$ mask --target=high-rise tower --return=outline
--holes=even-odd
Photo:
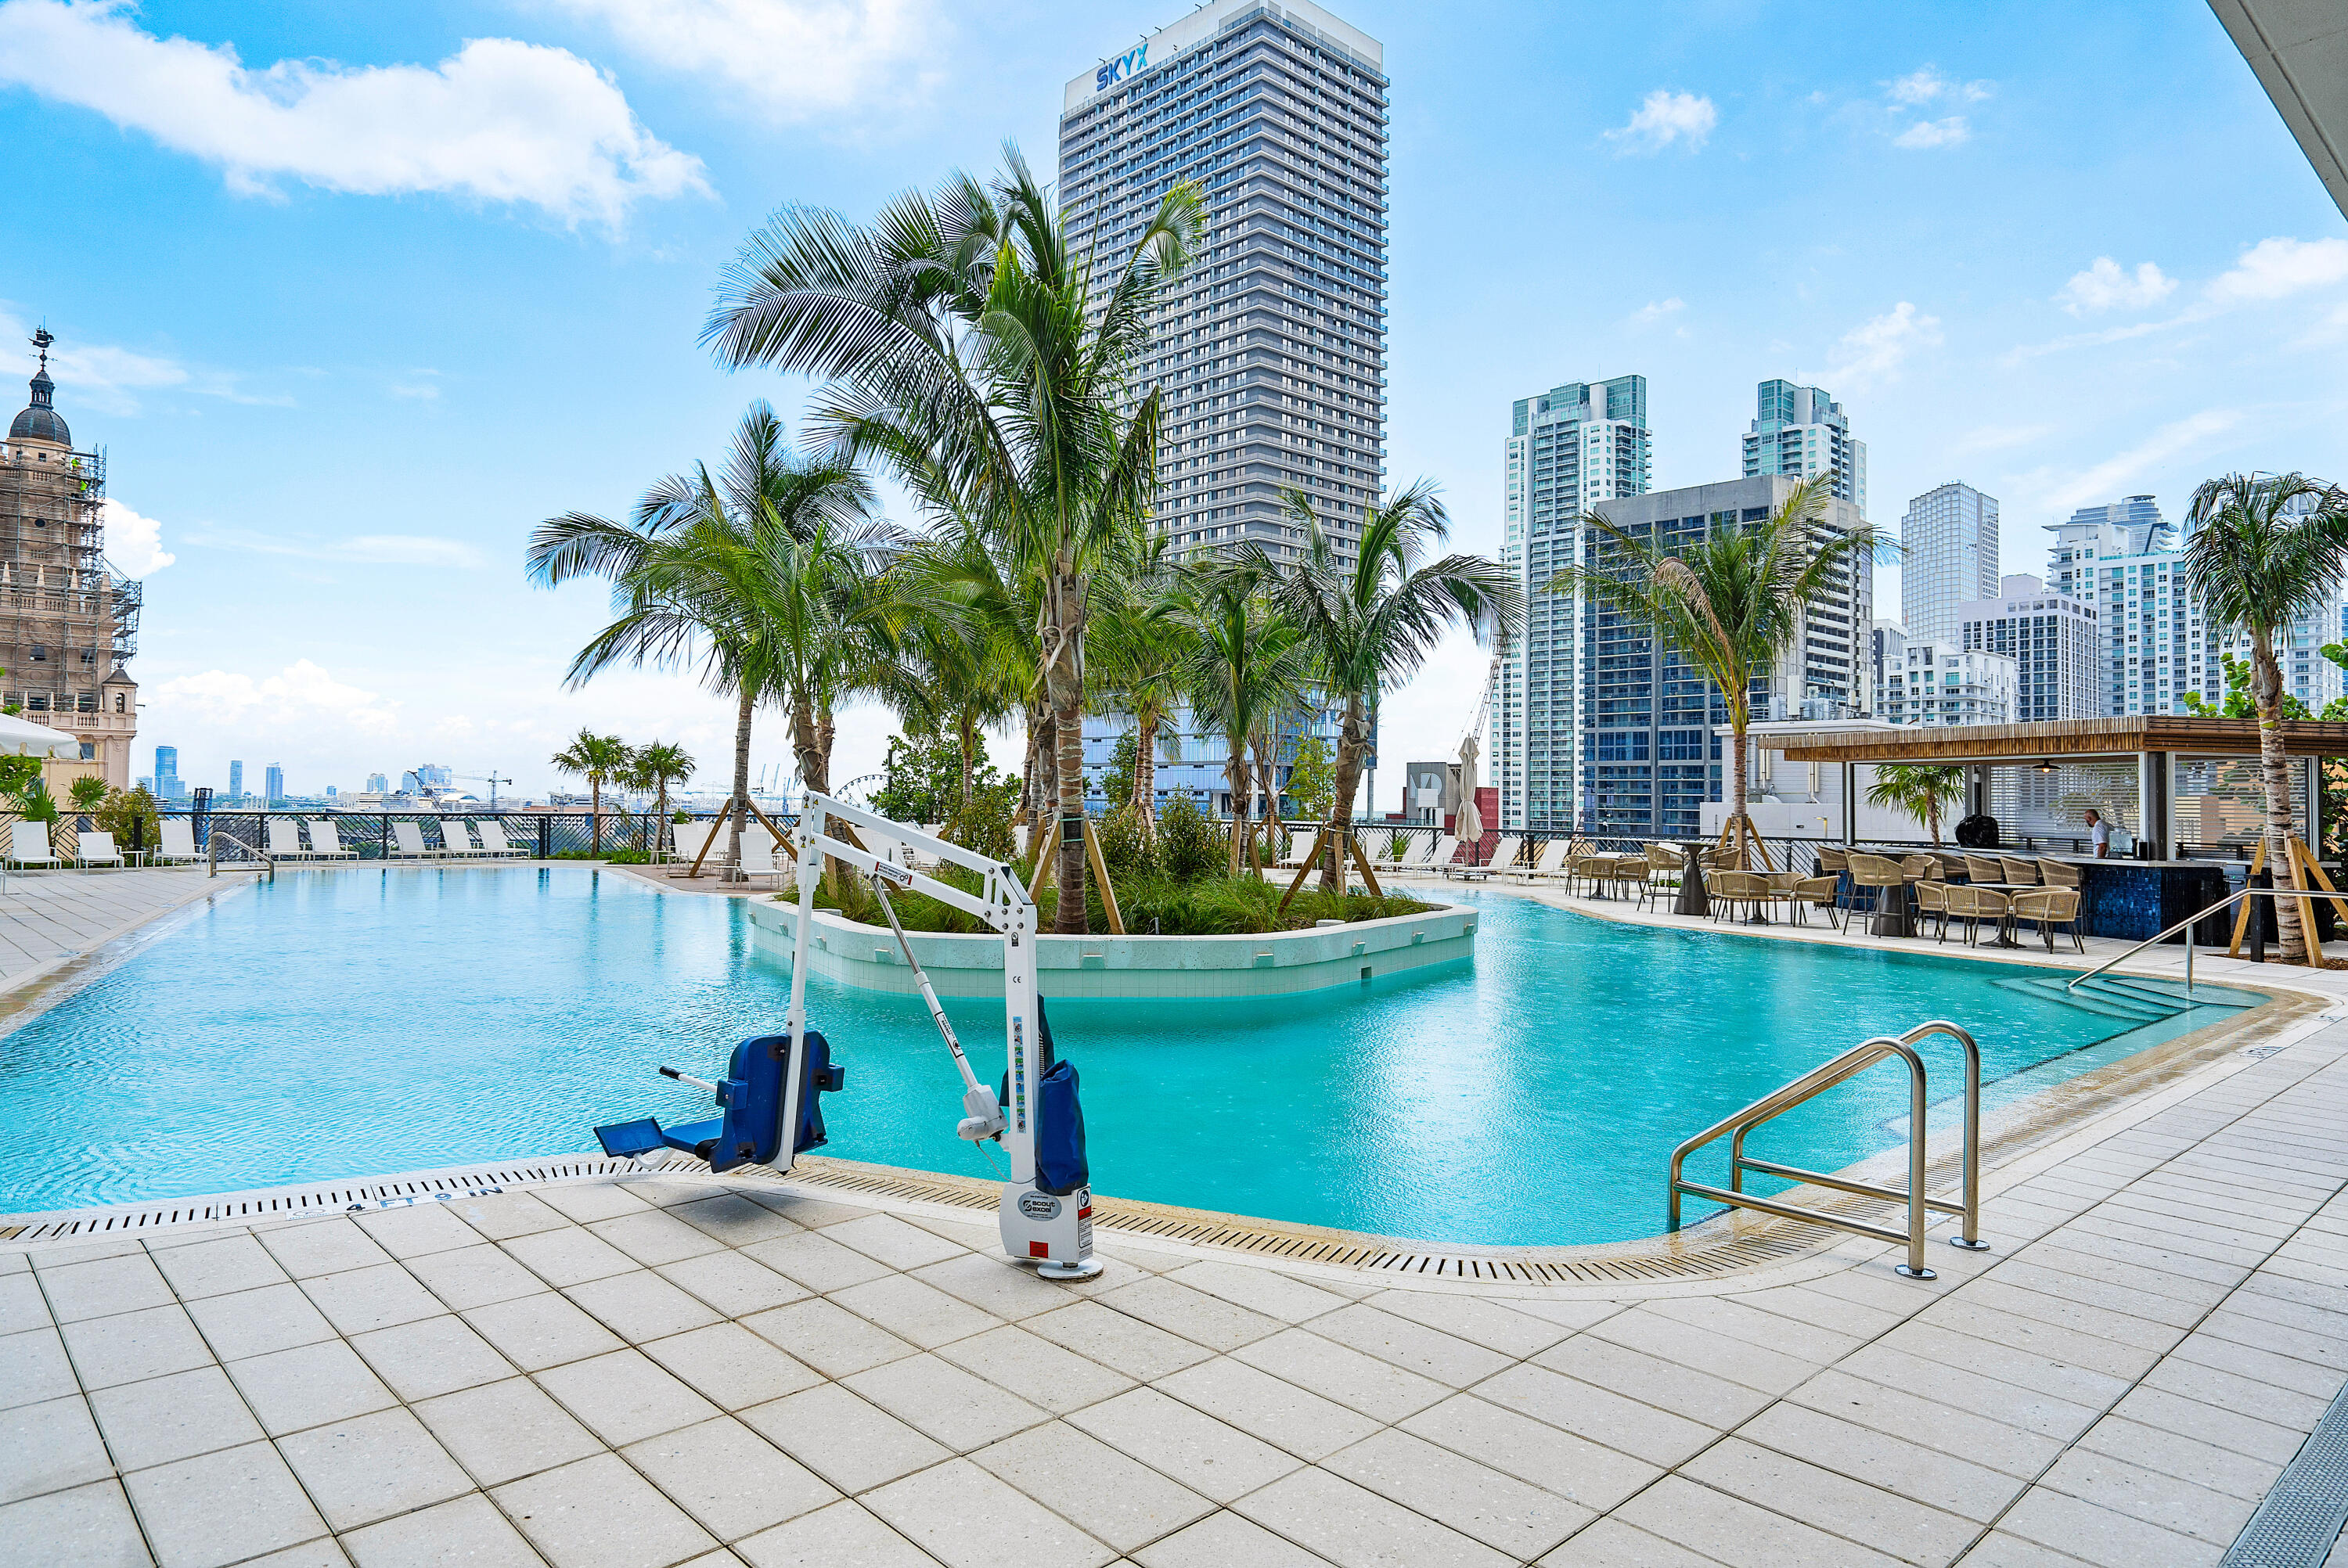
[[[1342,551],[1357,544],[1362,510],[1382,489],[1385,407],[1386,81],[1381,44],[1305,0],[1216,0],[1067,82],[1059,129],[1060,198],[1074,248],[1097,258],[1097,304],[1167,190],[1184,179],[1204,188],[1207,215],[1197,257],[1159,303],[1152,347],[1136,370],[1136,388],[1161,387],[1165,398],[1158,524],[1180,551],[1255,542],[1279,556],[1294,553],[1303,537],[1281,502],[1282,489],[1304,491]]]
[[[1516,571],[1528,597],[1525,633],[1504,655],[1493,717],[1491,765],[1499,793],[1502,828],[1570,827],[1575,823],[1574,789],[1582,707],[1578,696],[1588,597],[1543,591],[1560,569],[1587,562],[1584,516],[1602,502],[1639,496],[1650,488],[1652,458],[1645,377],[1634,374],[1599,383],[1570,383],[1514,403],[1506,451],[1506,501],[1502,561]]]
[[[27,406],[15,415],[0,452],[0,694],[36,722],[75,734],[81,742],[81,763],[58,764],[58,779],[94,773],[116,787],[128,787],[137,724],[136,685],[123,666],[135,652],[142,585],[123,576],[104,556],[105,453],[74,448],[68,425],[57,412],[46,360],[55,337],[44,328],[31,337],[38,356]]]
[[[1912,641],[1957,642],[1958,607],[1998,598],[2000,579],[1999,506],[1997,500],[1964,484],[1952,481],[1911,499],[1900,526],[1901,612],[1906,636]]]
[[[1746,477],[1781,474],[1801,479],[1831,470],[1833,497],[1851,504],[1866,514],[1866,444],[1850,438],[1848,416],[1825,390],[1773,379],[1757,384],[1756,415],[1743,441],[1743,473]]]

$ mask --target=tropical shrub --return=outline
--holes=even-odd
[[[1186,883],[1202,877],[1223,856],[1224,835],[1188,795],[1177,795],[1159,816],[1159,861],[1166,876]]]
[[[971,803],[948,815],[942,835],[949,842],[996,861],[1014,861],[1017,852],[1013,820],[1017,782],[998,774],[985,784],[974,788]]]
[[[1139,812],[1128,804],[1108,814],[1095,825],[1101,853],[1112,877],[1121,889],[1128,879],[1159,874],[1159,851]]]

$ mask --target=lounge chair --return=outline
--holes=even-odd
[[[1402,855],[1391,858],[1385,862],[1382,868],[1391,872],[1407,872],[1421,868],[1426,865],[1434,846],[1435,839],[1433,835],[1423,837],[1413,835],[1405,842]]]
[[[108,866],[119,867],[125,864],[122,855],[117,848],[110,832],[92,829],[79,833],[77,851],[76,863],[78,866]]]
[[[314,856],[322,859],[358,859],[356,852],[346,848],[341,844],[335,824],[330,819],[310,819],[308,823],[310,841]]]
[[[462,819],[443,817],[439,823],[444,846],[444,854],[450,857],[462,856],[469,856],[479,853],[469,831],[469,824]]]
[[[761,824],[752,823],[743,833],[741,844],[741,871],[748,876],[773,875],[778,871],[776,861],[777,840]]]
[[[1456,875],[1464,879],[1487,878],[1506,868],[1515,861],[1522,841],[1520,835],[1502,835],[1496,843],[1493,854],[1484,864],[1467,864],[1446,867],[1446,877]]]
[[[1437,839],[1429,855],[1424,863],[1406,868],[1415,872],[1430,872],[1447,875],[1445,868],[1449,866],[1457,857],[1459,843],[1456,835],[1443,834]]]
[[[412,820],[392,822],[393,845],[390,857],[404,859],[424,859],[432,857],[436,852],[426,844],[422,836],[419,824]]]
[[[1748,922],[1763,914],[1765,906],[1775,899],[1775,894],[1766,875],[1735,870],[1713,870],[1707,879],[1707,888],[1714,919],[1734,918],[1736,909],[1741,907],[1746,910]]]
[[[184,818],[165,818],[160,821],[161,847],[151,854],[151,863],[157,865],[191,863],[203,858],[197,851],[194,844],[191,823]]]
[[[1537,856],[1531,864],[1519,869],[1517,874],[1520,882],[1546,880],[1564,876],[1566,855],[1570,846],[1570,839],[1550,839],[1542,845]]]
[[[310,858],[310,851],[303,845],[299,822],[295,819],[284,817],[266,818],[265,832],[266,853],[272,860],[299,860]]]
[[[1789,907],[1796,924],[1807,924],[1807,910],[1813,908],[1824,909],[1831,928],[1840,928],[1839,876],[1827,875],[1795,880],[1783,897]]]
[[[513,845],[504,835],[501,824],[494,817],[478,820],[473,825],[479,837],[482,854],[492,856],[520,856],[531,853],[529,847]]]
[[[12,847],[6,858],[10,866],[61,867],[62,863],[51,849],[46,823],[38,821],[23,821],[12,825]]]

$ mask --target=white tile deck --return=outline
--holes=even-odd
[[[224,871],[215,879],[198,866],[152,869],[8,873],[0,900],[0,992],[35,981],[181,906],[238,890],[251,883],[252,874]]]

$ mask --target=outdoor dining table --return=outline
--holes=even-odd
[[[1925,879],[1924,873],[1909,874],[1903,870],[1903,879],[1900,890],[1901,896],[1895,905],[1889,904],[1879,896],[1888,889],[1879,889],[1878,907],[1870,919],[1869,933],[1876,936],[1900,938],[1915,937],[1912,889],[1916,883]]]

